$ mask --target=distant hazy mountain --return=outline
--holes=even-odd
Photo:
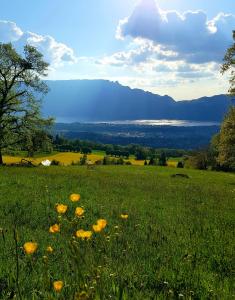
[[[44,101],[43,111],[45,115],[51,115],[55,117],[61,122],[101,121],[150,119],[172,119],[202,121],[221,121],[226,113],[231,102],[225,95],[219,95],[211,97],[205,97],[195,100],[177,102],[169,96],[161,96],[138,89],[133,89],[123,86],[116,82],[112,82],[104,80],[69,80],[65,81],[47,81],[50,91]]]

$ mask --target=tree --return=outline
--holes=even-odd
[[[159,166],[167,166],[167,160],[165,152],[162,152],[160,155],[158,163]]]
[[[139,148],[136,152],[135,156],[136,154],[136,160],[146,160],[147,156],[147,153],[145,149]]]
[[[233,31],[233,38],[234,42],[233,44],[227,51],[224,58],[224,63],[221,68],[221,73],[223,74],[228,71],[231,71],[230,76],[230,81],[231,87],[230,85],[229,93],[231,96],[235,96],[235,31]]]
[[[80,165],[85,165],[87,162],[87,156],[85,153],[80,159]]]
[[[34,153],[37,151],[49,152],[49,153],[53,151],[52,142],[52,137],[49,136],[46,131],[41,130],[37,130],[35,131],[30,133],[23,142],[23,149],[27,150],[28,154],[28,157],[34,157]]]
[[[81,153],[84,154],[91,154],[92,153],[92,149],[89,147],[84,146],[84,147],[81,148]]]
[[[221,126],[220,135],[219,133],[218,152],[218,156],[217,161],[223,169],[228,170],[235,170],[235,107],[231,107]]]
[[[221,168],[220,165],[218,161],[219,150],[220,134],[219,133],[215,135],[214,135],[211,140],[210,144],[208,148],[208,163],[212,170],[217,170],[218,172]]]
[[[177,164],[177,168],[184,168],[184,163],[181,161],[180,160]]]
[[[235,170],[235,107],[232,106],[229,111],[222,124],[218,139],[217,145],[218,153],[217,161],[222,168],[226,170]],[[234,43],[227,51],[224,58],[224,63],[221,68],[222,75],[223,74],[228,71],[231,71],[230,76],[230,83],[231,85],[229,91],[230,96],[235,96],[235,31],[233,31],[233,35]]]
[[[208,166],[208,154],[207,149],[202,149],[193,153],[193,155],[189,157],[188,161],[188,165],[193,168],[200,170],[207,170]]]
[[[150,160],[149,161],[149,165],[157,165],[157,164],[156,160],[154,156],[151,156]]]
[[[45,128],[52,123],[52,119],[43,119],[40,115],[40,106],[41,102],[39,97],[48,91],[47,85],[40,78],[47,75],[48,64],[43,59],[43,55],[32,46],[26,45],[22,55],[18,53],[11,44],[0,44],[0,165],[3,164],[2,151],[10,146],[21,143],[31,133],[40,128],[41,129]]]

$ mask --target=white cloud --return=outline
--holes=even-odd
[[[176,11],[164,11],[159,8],[154,0],[142,0],[137,6],[131,15],[120,22],[115,36],[120,39],[125,39],[129,36],[132,40],[127,49],[102,58],[96,62],[102,65],[107,66],[116,67],[120,70],[141,76],[147,79],[143,82],[138,79],[140,87],[157,86],[180,86],[198,82],[202,82],[206,80],[218,82],[220,77],[219,70],[224,55],[227,48],[232,42],[232,31],[235,27],[235,16],[221,13],[211,20],[208,20],[206,13],[199,11],[188,11],[183,14],[181,14]],[[136,81],[132,79],[136,86]]]
[[[134,73],[141,74],[147,76],[163,76],[165,77],[168,72],[171,76],[178,77],[182,84],[182,78],[189,78],[193,79],[200,78],[214,78],[218,75],[220,67],[218,63],[214,62],[198,63],[191,63],[183,60],[183,58],[180,59],[177,53],[170,50],[163,50],[160,45],[155,45],[153,42],[144,40],[135,40],[135,43],[132,43],[133,49],[129,49],[125,51],[115,53],[112,55],[103,57],[97,61],[97,63],[106,66],[117,67],[130,71]]]
[[[6,43],[15,41],[19,39],[23,34],[22,30],[18,27],[17,27],[16,23],[8,21],[0,20],[0,42]]]
[[[154,45],[154,42],[139,39],[135,39],[134,43],[132,44],[133,48],[126,51],[117,52],[112,55],[103,57],[96,62],[103,65],[122,66],[132,66],[147,62],[153,59],[158,59],[172,61],[177,59],[178,54],[175,52],[170,50],[166,50],[162,49],[162,47],[158,45]]]
[[[221,13],[212,20],[208,20],[206,13],[199,11],[188,11],[183,14],[181,14],[176,11],[162,11],[156,4],[155,0],[142,0],[136,7],[131,15],[125,19],[120,21],[117,31],[117,37],[123,39],[128,36],[145,39],[152,41],[157,45],[161,45],[162,48],[173,51],[178,53],[178,59],[183,59],[188,62],[199,63],[214,61],[218,62],[223,60],[222,59],[226,49],[232,42],[232,31],[235,27],[235,16],[230,14],[225,14]]]
[[[70,48],[66,45],[62,43],[58,42],[52,37],[48,35],[44,36],[36,34],[31,32],[28,32],[23,35],[19,41],[19,43],[24,44],[28,44],[33,46],[37,48],[44,56],[46,61],[50,62],[51,63],[56,66],[57,66],[65,62],[69,62],[72,63],[77,61],[73,49]]]
[[[41,35],[31,32],[23,32],[15,23],[6,21],[0,21],[0,42],[6,43],[7,42],[12,42],[17,49],[21,50],[26,43],[35,47],[43,54],[46,61],[50,63],[53,67],[57,67],[65,63],[76,63],[77,59],[74,53],[73,49],[64,44],[57,41],[52,37],[48,35]]]

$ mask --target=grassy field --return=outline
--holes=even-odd
[[[189,178],[171,178],[172,174],[176,173],[176,169],[172,168],[128,166],[99,166],[91,170],[86,167],[55,167],[41,168],[0,167],[0,299],[74,299],[230,299],[235,299],[235,263],[234,259],[235,247],[235,174],[230,174],[189,170],[177,170],[177,172],[187,173]],[[79,229],[90,230],[98,218],[105,218],[109,225],[100,233],[94,233],[88,241],[74,237],[74,233]],[[26,255],[22,247],[28,240],[38,243],[37,253]],[[56,202],[68,205],[68,213],[58,217],[55,207]],[[84,218],[74,218],[74,211],[77,206],[82,206],[85,210]],[[63,289],[56,293],[53,289],[53,281],[63,281]],[[79,193],[82,199],[76,203],[69,201],[70,193]],[[49,227],[56,223],[60,224],[60,232],[56,234],[49,233]],[[55,250],[49,254],[46,249],[49,245]],[[127,219],[120,218],[120,214],[129,214]]]

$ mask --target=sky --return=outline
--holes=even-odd
[[[50,63],[48,78],[53,80],[84,79],[105,79],[119,82],[124,85],[149,91],[162,95],[169,95],[178,100],[186,100],[228,92],[228,77],[220,75],[220,69],[226,49],[233,44],[232,30],[235,30],[235,0],[104,0],[42,0],[38,1],[26,0],[0,0],[1,7],[0,14],[0,42],[7,43],[11,41],[18,51],[22,51],[23,45],[30,44],[34,46],[43,54],[46,61]]]

